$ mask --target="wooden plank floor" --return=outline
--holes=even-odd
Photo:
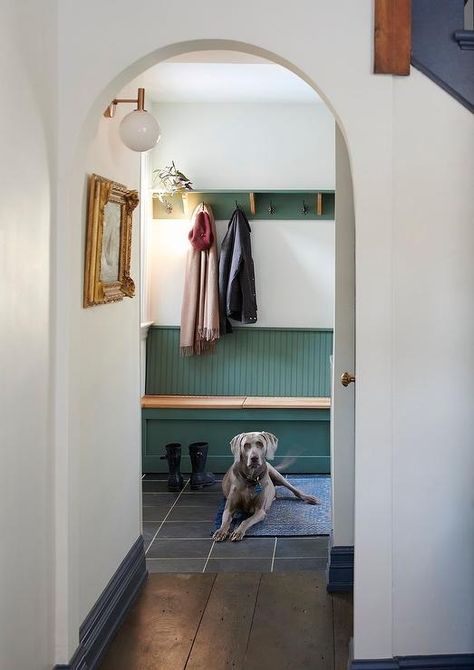
[[[310,668],[318,670],[346,670],[349,640],[352,634],[352,599],[346,594],[327,595],[324,571],[286,573],[152,574],[100,665],[101,670],[240,670],[296,670]]]

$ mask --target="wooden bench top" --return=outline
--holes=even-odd
[[[331,399],[328,397],[267,397],[249,396],[245,398],[243,407],[254,408],[284,408],[307,409],[329,409],[331,405]]]
[[[152,409],[156,408],[163,409],[167,408],[174,409],[236,409],[249,408],[254,409],[258,408],[263,409],[329,409],[331,405],[331,399],[327,397],[276,397],[242,396],[193,396],[171,395],[143,395],[141,403],[142,408]]]

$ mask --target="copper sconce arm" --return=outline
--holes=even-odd
[[[124,103],[133,103],[137,104],[137,111],[144,111],[145,89],[143,88],[138,88],[138,94],[136,99],[114,99],[104,112],[104,117],[109,118],[113,118],[117,104]]]

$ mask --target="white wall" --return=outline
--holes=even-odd
[[[0,526],[2,534],[0,553],[0,667],[10,670],[49,669],[53,664],[52,575],[53,557],[52,454],[50,450],[50,386],[49,355],[51,287],[49,277],[50,248],[51,181],[55,178],[50,130],[54,123],[54,95],[48,96],[51,86],[54,64],[55,35],[51,28],[55,21],[54,2],[44,2],[39,10],[31,3],[3,2],[1,8],[0,31],[0,115],[1,137],[0,182],[3,188],[0,203],[0,264],[2,271],[0,294],[0,446]],[[29,11],[32,21],[24,21]]]
[[[65,1],[60,3],[59,30],[59,168],[63,181],[58,199],[59,245],[67,262],[56,279],[79,281],[82,263],[80,235],[83,211],[76,206],[82,194],[85,159],[78,150],[99,122],[101,110],[128,80],[156,61],[186,50],[202,48],[242,48],[261,56],[270,53],[316,84],[336,113],[348,146],[354,183],[356,228],[357,294],[356,350],[358,381],[356,392],[355,621],[354,648],[356,658],[384,658],[405,653],[473,652],[474,614],[461,585],[471,584],[473,506],[468,504],[473,488],[465,479],[473,464],[466,448],[466,435],[471,434],[472,380],[460,366],[461,356],[472,349],[472,314],[458,309],[460,296],[473,294],[472,261],[466,256],[471,242],[472,194],[466,180],[472,167],[472,116],[416,71],[408,81],[372,75],[373,3],[369,0],[324,3],[302,0],[298,6],[298,28],[295,32],[295,4],[263,0],[257,4],[245,0],[230,8],[215,0],[208,0],[183,7],[137,0],[132,14],[125,0],[98,3]],[[411,361],[426,363],[425,352],[442,354],[428,362],[443,378],[443,393],[435,396],[409,374]],[[432,510],[439,510],[441,482],[454,495],[448,504],[443,526],[454,529],[458,546],[443,541]],[[430,343],[416,331],[408,344],[403,336],[409,318],[419,327],[422,314],[429,314]],[[55,393],[67,398],[73,412],[76,383],[68,368]],[[80,448],[73,426],[61,426],[69,461],[74,461]],[[436,562],[430,602],[443,605],[429,609],[424,601],[428,554]],[[448,255],[449,281],[434,294],[431,281]],[[454,212],[433,205],[447,182]],[[67,323],[67,299],[79,301],[79,285],[65,295],[57,310]],[[410,467],[411,456],[419,472],[421,454],[427,454],[427,486]],[[120,508],[137,504],[134,489],[117,495]],[[417,202],[416,227],[399,208]],[[89,477],[87,494],[100,498],[98,478]],[[447,625],[443,608],[463,619],[461,626]],[[99,514],[88,531],[97,536],[104,526]],[[68,612],[80,609],[72,589]],[[108,552],[105,560],[115,563],[117,544]],[[447,220],[454,222],[456,234],[447,238]],[[410,632],[400,621],[401,612],[411,620]],[[414,549],[408,557],[407,539],[415,536]],[[430,387],[439,389],[439,379],[429,374]],[[343,40],[337,39],[341,25],[349,25]],[[402,475],[398,458],[409,455]],[[72,565],[68,583],[73,586],[77,576]],[[89,558],[88,568],[93,577],[95,556]],[[426,231],[423,245],[416,244],[420,231]],[[447,318],[453,308],[458,319],[451,324]],[[446,445],[455,458],[449,463]],[[444,237],[430,234],[444,230]],[[405,277],[413,278],[408,288]]]
[[[80,452],[79,465],[79,489],[88,493],[79,497],[79,615],[82,621],[140,533],[140,482],[141,472],[139,342],[139,212],[136,208],[133,219],[131,278],[136,282],[136,297],[116,303],[83,309],[79,298],[73,304],[76,334],[74,357],[77,365]],[[90,145],[85,167],[87,173],[95,172],[133,188],[139,188],[139,155],[125,148],[118,138],[117,127],[121,116],[130,110],[120,110],[113,122],[102,118]],[[85,228],[87,204],[84,191],[82,212],[81,249],[84,250]],[[97,534],[96,521],[100,518],[101,531]],[[95,558],[91,562],[91,550]]]
[[[331,328],[333,321],[334,287],[334,222],[309,220],[277,221],[256,220],[250,222],[252,230],[251,238],[256,280],[258,315],[257,327]],[[186,251],[189,245],[187,235],[190,228],[190,221],[151,220],[149,231],[149,272],[151,317],[155,323],[162,325],[179,325],[184,279]],[[216,221],[219,248],[228,226],[228,221]]]
[[[59,211],[64,197],[68,214],[58,220],[73,220],[75,225],[57,226],[56,241],[64,249],[57,270],[57,280],[62,300],[57,309],[57,337],[59,345],[55,348],[56,365],[63,375],[57,382],[62,391],[57,393],[57,441],[63,444],[57,457],[56,500],[56,546],[57,560],[55,601],[56,623],[56,662],[67,663],[77,647],[79,627],[140,533],[140,493],[141,455],[140,427],[139,284],[139,209],[133,215],[131,276],[136,286],[136,298],[86,309],[82,308],[87,200],[87,176],[94,172],[136,189],[139,185],[140,163],[139,155],[128,150],[120,142],[117,131],[121,117],[130,110],[125,107],[117,110],[117,117],[108,121],[99,112],[92,129],[79,148],[80,157],[72,170],[71,182],[76,186],[71,191],[59,189]],[[68,123],[60,126],[60,135],[68,136]]]
[[[415,70],[410,78],[397,80],[394,115],[394,301],[395,322],[394,337],[395,364],[393,382],[395,447],[393,452],[394,542],[394,650],[413,655],[419,647],[449,653],[473,650],[474,636],[474,452],[473,448],[474,416],[471,405],[474,394],[474,309],[473,296],[474,200],[473,196],[474,156],[473,115]]]
[[[250,189],[334,189],[334,119],[325,105],[315,102],[311,104],[204,103],[158,104],[153,107],[162,127],[162,139],[150,155],[152,168],[163,167],[173,161],[192,180],[194,188],[223,190]],[[307,220],[252,220],[252,252],[255,266],[259,327],[288,327],[331,328],[333,321],[334,287],[334,222]],[[150,220],[149,225],[148,256],[151,320],[162,325],[179,325],[186,252],[189,245],[187,235],[190,225],[188,221]],[[228,220],[216,222],[219,246],[227,230]]]
[[[162,128],[162,139],[153,151],[151,160],[153,168],[163,167],[173,161],[190,178],[195,189],[218,189],[227,190],[250,189],[333,189],[335,181],[334,142],[334,119],[324,103],[312,104],[256,103],[156,103],[153,108]]]

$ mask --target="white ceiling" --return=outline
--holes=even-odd
[[[157,102],[246,102],[307,103],[322,102],[313,89],[295,74],[283,67],[255,57],[234,52],[198,52],[169,60],[152,67],[139,77],[140,85],[146,88],[147,99]]]

